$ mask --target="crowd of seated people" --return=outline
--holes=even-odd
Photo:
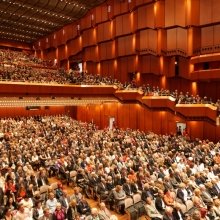
[[[109,208],[124,214],[126,206],[126,198],[134,199],[136,195],[140,195],[146,211],[145,215],[152,219],[207,219],[212,220],[220,218],[220,153],[219,149],[220,143],[215,144],[208,141],[190,140],[188,136],[176,135],[157,135],[153,133],[146,133],[130,129],[122,130],[117,128],[100,130],[93,124],[80,122],[64,116],[50,116],[23,118],[10,118],[0,119],[0,194],[1,214],[3,219],[27,220],[32,219],[53,219],[58,220],[71,219],[87,219],[108,220],[112,218]],[[74,187],[74,193],[69,195],[61,183],[55,184],[48,181],[49,176],[55,176]],[[85,196],[99,201],[101,209],[92,209],[85,198]],[[70,174],[75,171],[74,179]]]
[[[0,80],[5,81],[15,81],[28,82],[47,83],[57,83],[62,84],[69,83],[69,80],[67,76],[65,71],[61,69],[57,70],[47,69],[41,69],[35,68],[28,66],[14,65],[6,66],[2,64],[1,66],[0,64]]]
[[[52,61],[50,60],[43,60],[38,58],[32,54],[31,54],[27,52],[12,50],[4,49],[0,49],[0,63],[5,64],[9,64],[7,65],[14,64],[27,65],[31,66],[46,67],[51,67],[54,65]]]
[[[189,92],[183,93],[184,92],[172,91],[154,86],[148,85],[150,84],[138,86],[134,79],[130,82],[126,82],[123,84],[116,79],[114,79],[110,76],[103,76],[95,74],[88,74],[84,72],[74,71],[70,69],[69,71],[62,69],[54,68],[56,69],[45,69],[37,68],[26,64],[35,64],[40,66],[43,61],[37,58],[32,55],[22,52],[1,49],[0,52],[0,80],[9,81],[35,82],[42,83],[50,83],[86,85],[115,85],[118,89],[123,90],[136,90],[141,91],[144,95],[151,96],[171,96],[176,99],[176,103],[181,104],[211,104],[217,106],[218,109],[220,109],[220,103],[219,99],[215,104],[211,98],[196,96],[189,94]]]
[[[190,95],[188,91],[184,94],[183,92],[178,92],[177,90],[173,91],[157,87],[151,86],[149,84],[146,86],[142,86],[141,89],[144,93],[145,95],[154,96],[171,96],[175,98],[177,103],[180,104],[214,104],[211,98],[203,97],[203,98],[198,95],[194,96],[195,95]]]

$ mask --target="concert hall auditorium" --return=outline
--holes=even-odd
[[[220,0],[0,0],[0,220],[220,220]]]

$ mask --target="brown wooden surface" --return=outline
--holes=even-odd
[[[118,220],[129,220],[129,218],[127,214],[123,215],[117,214],[116,212],[112,211],[110,212],[118,217]],[[87,199],[88,202],[91,207],[95,207],[98,208],[98,202],[94,200],[90,199]],[[66,192],[71,195],[72,193],[73,195],[73,188],[66,185],[64,185],[64,189],[68,191]],[[59,180],[58,180],[54,177],[49,179],[50,184],[55,182],[59,182]],[[144,216],[138,219],[139,220],[144,220],[146,219]]]

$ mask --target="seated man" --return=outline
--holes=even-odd
[[[155,204],[151,197],[150,196],[146,198],[146,202],[145,209],[146,211],[148,216],[153,220],[159,220],[163,218],[163,217],[157,209],[156,210]]]
[[[102,217],[99,213],[97,208],[92,208],[91,213],[91,215],[87,216],[85,220],[104,220],[106,219]]]
[[[84,196],[83,196],[81,200],[79,202],[77,206],[77,208],[78,212],[82,215],[89,215],[91,213],[91,209],[89,205]]]

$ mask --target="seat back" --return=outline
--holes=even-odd
[[[129,197],[124,200],[125,208],[126,209],[132,206],[133,204],[133,199]]]
[[[137,193],[133,195],[133,199],[134,203],[135,204],[141,201],[141,195],[138,193]]]
[[[191,200],[187,200],[186,203],[187,211],[194,207],[194,205],[192,201]]]
[[[58,188],[58,184],[59,183],[55,182],[51,184],[51,188],[54,190],[56,190]]]

